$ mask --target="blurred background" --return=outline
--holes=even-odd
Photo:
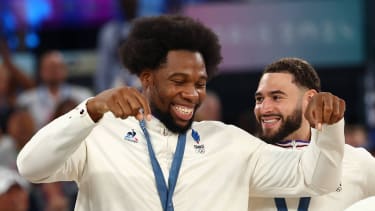
[[[375,2],[370,0],[208,0],[45,0],[0,0],[0,28],[1,48],[0,61],[17,80],[13,81],[12,94],[15,105],[23,104],[17,98],[25,91],[39,86],[47,81],[41,72],[44,68],[43,61],[46,52],[58,52],[63,59],[64,68],[67,72],[63,82],[79,86],[94,94],[115,84],[137,85],[129,74],[117,77],[118,72],[109,70],[118,68],[109,66],[117,60],[116,48],[126,37],[129,22],[135,17],[177,13],[197,18],[210,27],[219,35],[224,59],[220,67],[219,73],[208,85],[208,89],[213,92],[220,111],[219,118],[224,122],[237,125],[251,132],[254,128],[252,121],[254,94],[262,69],[271,62],[282,57],[301,57],[313,65],[321,77],[323,90],[331,92],[346,100],[347,110],[345,116],[348,125],[352,127],[346,131],[353,132],[354,138],[347,141],[356,146],[363,146],[372,152],[375,145],[375,51]],[[46,119],[50,120],[75,105],[78,100],[70,102],[70,106],[57,109],[57,100],[51,108],[50,114]],[[0,105],[2,112],[2,134],[8,134],[7,123],[11,112],[18,109],[5,109]],[[41,192],[55,194],[53,187],[42,187]],[[36,119],[36,130],[48,121]],[[0,102],[9,96],[4,94]],[[69,95],[68,100],[75,97]]]

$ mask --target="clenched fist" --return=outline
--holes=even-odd
[[[113,113],[116,117],[125,119],[129,116],[133,116],[140,120],[145,116],[147,120],[151,120],[151,110],[147,99],[136,88],[128,87],[123,87],[119,88],[115,88],[104,91],[100,93],[93,98],[87,101],[87,109],[89,114],[93,121],[97,122],[102,118],[103,114],[109,111]],[[142,109],[143,113],[139,111]]]
[[[314,95],[310,101],[305,112],[305,117],[309,122],[311,126],[319,130],[321,129],[321,124],[333,124],[337,122],[343,118],[346,106],[344,100],[328,92],[321,92]]]

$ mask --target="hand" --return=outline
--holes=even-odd
[[[333,124],[337,122],[343,118],[346,106],[344,100],[328,92],[321,92],[314,95],[310,101],[305,112],[305,117],[309,122],[311,126],[321,131],[321,124]]]
[[[87,109],[90,116],[95,122],[99,121],[102,118],[103,114],[109,111],[113,113],[117,117],[124,119],[129,116],[133,116],[140,120],[145,116],[147,120],[151,120],[151,110],[149,104],[147,100],[136,88],[128,87],[121,87],[107,90],[100,93],[93,98],[87,101]],[[143,113],[139,111],[142,109]]]

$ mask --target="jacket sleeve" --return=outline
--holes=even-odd
[[[32,182],[38,183],[41,182],[51,182],[61,180],[77,180],[82,174],[85,166],[86,154],[85,138],[90,134],[91,130],[95,127],[95,123],[91,119],[86,110],[86,100],[74,109],[62,116],[54,120],[38,131],[32,138],[23,148],[20,152],[17,158],[17,166],[20,174]]]
[[[373,196],[375,195],[375,157],[374,157],[366,150],[362,148],[357,148],[356,151],[357,151],[356,158],[359,158],[361,162],[360,165],[361,170],[363,170],[362,175],[363,173],[365,183],[364,185],[364,189],[365,193],[368,197]]]
[[[262,144],[256,151],[250,160],[250,169],[251,173],[250,186],[250,195],[260,197],[273,197],[306,196],[319,195],[335,191],[341,181],[341,171],[345,140],[344,133],[344,120],[342,119],[337,123],[330,125],[323,125],[322,132],[312,129],[311,144],[303,150],[287,150],[283,148],[267,144]]]

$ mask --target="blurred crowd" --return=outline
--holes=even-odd
[[[20,150],[30,139],[37,130],[72,109],[80,102],[109,87],[127,85],[139,87],[138,79],[122,69],[116,55],[118,44],[127,37],[129,21],[137,16],[134,12],[136,8],[136,0],[124,1],[123,11],[126,16],[123,21],[115,20],[105,25],[99,35],[98,44],[98,65],[94,79],[95,88],[90,88],[71,84],[67,82],[69,77],[66,63],[61,52],[55,50],[46,52],[40,56],[38,64],[37,78],[32,78],[12,62],[12,56],[5,40],[0,40],[0,56],[3,60],[0,64],[0,211],[25,211],[29,210],[36,211],[64,211],[73,210],[77,192],[77,188],[74,182],[62,182],[46,184],[31,184],[18,175],[16,164],[17,155]],[[375,145],[369,141],[368,128],[362,124],[348,124],[345,129],[346,143],[356,147],[364,147],[375,155]],[[219,96],[213,91],[208,91],[206,100],[196,114],[196,121],[211,120],[222,120],[222,104]],[[255,123],[251,107],[239,117],[238,121],[233,123],[252,133],[255,133]]]

